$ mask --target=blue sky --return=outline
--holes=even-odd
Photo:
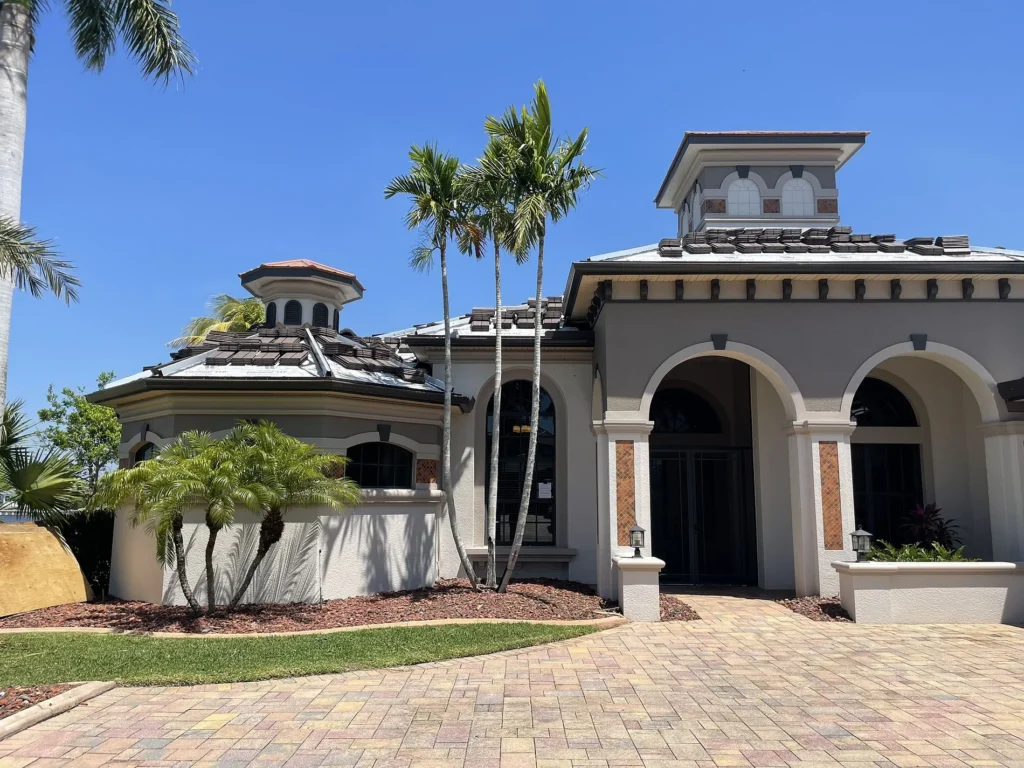
[[[267,260],[307,257],[356,273],[367,288],[364,299],[345,309],[342,323],[366,335],[440,317],[439,275],[412,273],[405,264],[417,237],[403,228],[404,201],[382,199],[389,178],[406,170],[408,145],[432,139],[467,162],[481,152],[484,117],[528,100],[534,80],[546,79],[561,132],[590,128],[589,161],[606,173],[548,238],[545,292],[561,293],[569,263],[587,256],[653,242],[674,234],[674,217],[651,202],[684,130],[871,130],[867,144],[840,173],[841,218],[856,230],[905,236],[968,233],[975,244],[1024,247],[1020,232],[1022,86],[1019,39],[1024,13],[1021,3],[866,2],[596,3],[349,3],[309,0],[285,14],[282,3],[265,0],[178,0],[175,6],[201,62],[196,77],[165,90],[139,80],[131,62],[118,56],[101,76],[85,72],[72,55],[62,14],[51,11],[41,27],[31,68],[23,218],[54,239],[80,270],[82,303],[72,307],[16,296],[8,391],[35,409],[43,403],[46,385],[90,385],[102,369],[125,375],[168,358],[165,343],[218,292],[242,294],[236,274]],[[453,314],[493,301],[491,265],[459,258],[450,270]],[[504,274],[505,299],[519,302],[532,293],[533,263]]]

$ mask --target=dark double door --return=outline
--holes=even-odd
[[[652,447],[650,465],[652,529],[651,533],[652,553],[667,563],[661,574],[662,583],[694,585],[744,585],[756,583],[756,564],[753,542],[754,536],[751,453],[749,449],[657,449]]]

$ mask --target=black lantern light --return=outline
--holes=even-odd
[[[643,548],[645,543],[645,529],[637,525],[633,525],[629,530],[629,534],[630,546],[634,547],[634,558],[641,558],[641,548]]]
[[[858,526],[858,529],[851,534],[852,544],[852,548],[856,553],[858,562],[864,561],[871,550],[871,541],[873,537],[872,534],[864,530]]]

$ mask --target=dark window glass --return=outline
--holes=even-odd
[[[335,331],[340,331],[340,312],[337,308],[333,312],[333,324],[332,326]]]
[[[348,449],[349,462],[346,468],[346,475],[364,488],[398,488],[411,489],[413,485],[413,453],[401,447],[390,443],[375,442],[359,444]]]
[[[879,379],[868,377],[860,385],[854,397],[851,414],[858,427],[917,427],[919,422],[909,401],[896,387]]]
[[[154,444],[150,443],[146,443],[135,451],[133,458],[134,463],[137,463],[149,460],[155,457],[156,453],[156,448]]]
[[[653,398],[649,416],[654,423],[653,433],[687,434],[719,434],[722,430],[720,420],[713,407],[701,396],[682,388],[658,389]]]
[[[266,308],[266,326],[271,328],[276,326],[277,320],[277,310],[276,303],[270,302]]]
[[[530,431],[531,382],[518,380],[503,384],[502,392],[500,432],[497,520],[497,545],[510,545],[514,537],[525,476],[526,461]],[[540,411],[535,466],[523,542],[528,545],[555,546],[555,527],[556,419],[553,401],[547,392],[542,389],[540,395]],[[493,434],[494,406],[493,399],[488,403],[486,437],[486,465],[485,488],[489,486],[490,470],[490,454]]]
[[[285,304],[284,311],[284,325],[301,325],[302,321],[302,308],[300,303],[295,300],[290,300]]]
[[[315,327],[320,327],[324,328],[328,327],[328,319],[329,315],[327,306],[321,302],[314,305],[312,313],[312,325]]]
[[[854,443],[851,447],[853,474],[854,502],[856,523],[874,535],[876,540],[883,540],[896,545],[912,543],[903,528],[906,516],[919,504],[923,503],[921,448],[916,444],[870,444]]]

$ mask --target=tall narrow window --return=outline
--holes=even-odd
[[[740,217],[759,217],[761,213],[761,203],[759,190],[756,184],[749,179],[737,179],[731,183],[728,189],[727,208],[728,215]]]
[[[266,326],[272,328],[276,326],[277,320],[277,308],[275,302],[270,302],[266,308],[265,322]]]
[[[301,325],[302,321],[302,308],[300,303],[296,300],[290,300],[285,304],[284,311],[284,325]]]
[[[809,182],[802,178],[793,178],[785,182],[782,189],[782,215],[786,216],[803,217],[812,216],[814,212],[814,199],[813,190]]]
[[[318,302],[314,305],[312,313],[312,325],[315,327],[320,327],[324,328],[328,327],[328,309],[326,305]]]
[[[511,545],[515,533],[524,481],[531,422],[530,418],[532,385],[530,381],[516,380],[503,384],[500,420],[500,438],[497,517],[497,545]],[[534,546],[555,546],[556,416],[553,400],[542,388],[540,395],[540,414],[535,465],[523,543]],[[488,405],[486,435],[486,456],[490,456],[494,418],[493,397]],[[486,461],[485,488],[489,486],[490,464]]]

